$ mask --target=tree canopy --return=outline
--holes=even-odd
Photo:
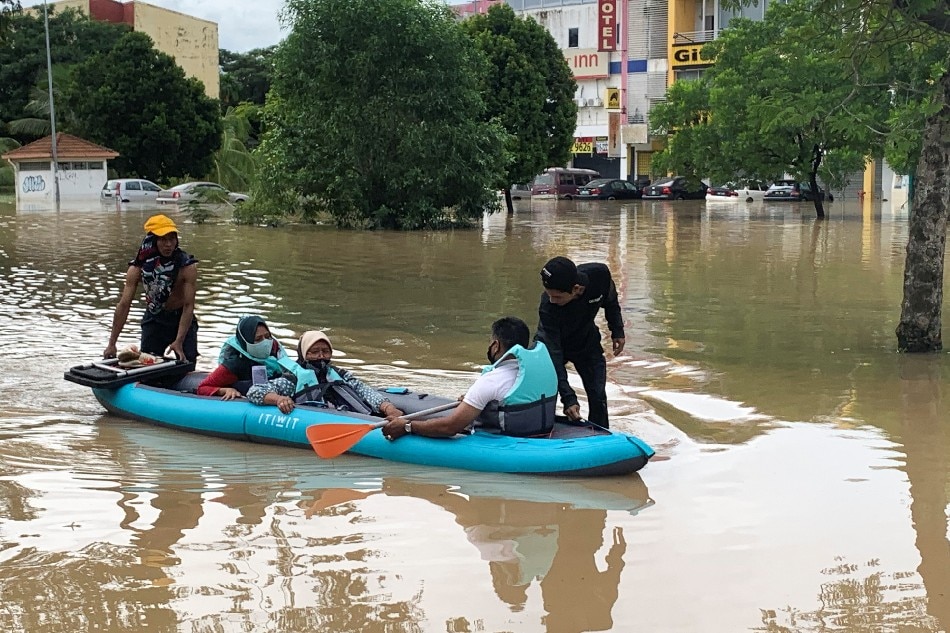
[[[473,45],[444,3],[416,0],[289,0],[285,15],[292,32],[277,48],[272,86],[265,109],[266,130],[259,148],[261,171],[250,212],[273,216],[299,209],[328,211],[338,224],[363,227],[420,228],[474,220],[498,203],[494,188],[502,175],[504,130],[484,120],[484,105],[476,78],[485,70]]]
[[[270,88],[273,65],[273,56],[276,46],[250,50],[245,53],[232,52],[225,49],[219,49],[220,81],[220,99],[224,108],[232,107],[244,102],[252,103],[263,106]]]
[[[19,0],[0,0],[0,42],[2,42],[9,27],[13,15],[19,13],[21,10],[21,5]]]
[[[187,77],[171,56],[155,50],[149,37],[136,31],[123,35],[113,47],[95,54],[74,69],[65,100],[77,122],[77,134],[115,150],[121,154],[112,163],[120,173],[162,181],[175,177],[206,174],[211,170],[213,153],[221,146],[222,126],[218,103],[205,95],[201,81]]]
[[[487,107],[485,118],[499,122],[509,134],[506,148],[510,159],[503,181],[496,184],[499,189],[508,189],[512,183],[528,182],[546,167],[568,163],[578,113],[574,97],[576,82],[555,40],[546,29],[531,18],[517,17],[509,5],[500,4],[491,7],[486,14],[473,15],[462,24],[488,62],[488,71],[481,76],[481,91]]]
[[[24,117],[27,105],[31,102],[31,90],[42,80],[45,88],[46,65],[44,22],[41,12],[38,16],[27,13],[10,13],[6,34],[0,41],[0,121],[10,121]],[[94,21],[71,9],[56,13],[51,8],[49,12],[49,26],[51,59],[54,66],[70,68],[97,52],[111,49],[122,35],[129,31],[128,26]]]

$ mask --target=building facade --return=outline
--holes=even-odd
[[[49,4],[57,10],[69,8],[76,9],[96,20],[127,24],[133,29],[149,36],[157,49],[173,57],[187,76],[196,78],[203,83],[206,95],[215,99],[219,99],[219,64],[218,27],[216,23],[155,6],[136,0],[121,2],[114,0],[60,0]]]
[[[714,40],[738,17],[762,21],[772,0],[762,0],[755,5],[734,9],[723,8],[718,0],[505,0],[517,13],[535,19],[550,32],[561,48],[579,83],[576,98],[579,107],[572,166],[598,169],[603,175],[643,182],[652,176],[652,154],[662,148],[665,138],[652,138],[649,134],[649,116],[653,107],[666,99],[667,88],[675,81],[698,79],[714,62],[701,59],[700,51],[705,44]],[[848,187],[834,192],[836,197],[888,198],[899,192],[890,184],[899,180],[882,161],[872,161],[866,170],[852,175]],[[600,34],[604,2],[616,4],[616,47],[605,51]],[[463,6],[468,13],[483,12],[497,0],[475,0]],[[619,111],[609,101],[619,89]]]

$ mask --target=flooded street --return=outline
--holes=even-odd
[[[623,355],[607,359],[611,427],[638,435],[658,452],[638,475],[623,478],[569,479],[487,474],[400,464],[349,455],[323,461],[311,451],[240,443],[186,434],[108,415],[87,389],[62,380],[64,369],[102,355],[126,269],[154,209],[99,206],[67,211],[28,211],[0,201],[0,466],[0,631],[50,632],[505,632],[654,631],[668,633],[949,631],[950,615],[950,407],[941,397],[950,377],[950,355],[907,356],[895,353],[908,213],[885,202],[835,201],[821,224],[808,204],[707,204],[700,202],[584,203],[522,200],[511,217],[495,214],[475,230],[422,233],[358,232],[311,226],[237,227],[220,218],[198,226],[173,207],[161,209],[179,224],[182,248],[198,258],[199,369],[214,369],[219,348],[243,313],[261,313],[286,348],[307,328],[328,330],[336,360],[370,384],[457,396],[472,382],[484,359],[491,321],[512,314],[536,327],[540,266],[554,255],[608,263],[618,284],[628,338]],[[138,342],[139,296],[119,345]]]

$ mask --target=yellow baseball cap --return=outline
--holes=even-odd
[[[160,214],[151,217],[145,222],[144,227],[146,232],[160,237],[173,232],[177,233],[178,231],[177,227],[173,221],[165,215]]]

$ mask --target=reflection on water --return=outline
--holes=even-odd
[[[611,422],[655,445],[659,456],[638,477],[589,481],[526,478],[413,467],[348,456],[322,462],[310,452],[197,438],[106,416],[87,390],[62,380],[63,369],[102,353],[125,270],[151,209],[98,208],[45,213],[0,206],[0,318],[5,346],[0,367],[0,630],[55,631],[270,631],[551,631],[632,630],[692,631],[941,630],[950,629],[948,520],[950,490],[946,354],[910,358],[894,353],[907,225],[901,209],[836,201],[821,224],[802,206],[647,202],[604,204],[523,200],[513,216],[491,216],[476,230],[435,233],[359,233],[320,227],[254,228],[218,222],[195,226],[175,209],[165,209],[182,227],[182,247],[199,258],[198,317],[202,369],[213,367],[220,346],[242,313],[261,312],[285,346],[310,327],[329,330],[338,357],[371,383],[456,395],[468,388],[482,359],[490,321],[510,313],[536,323],[539,265],[555,254],[608,263],[618,280],[628,335],[626,354],[608,362]],[[138,304],[120,344],[137,339]]]

